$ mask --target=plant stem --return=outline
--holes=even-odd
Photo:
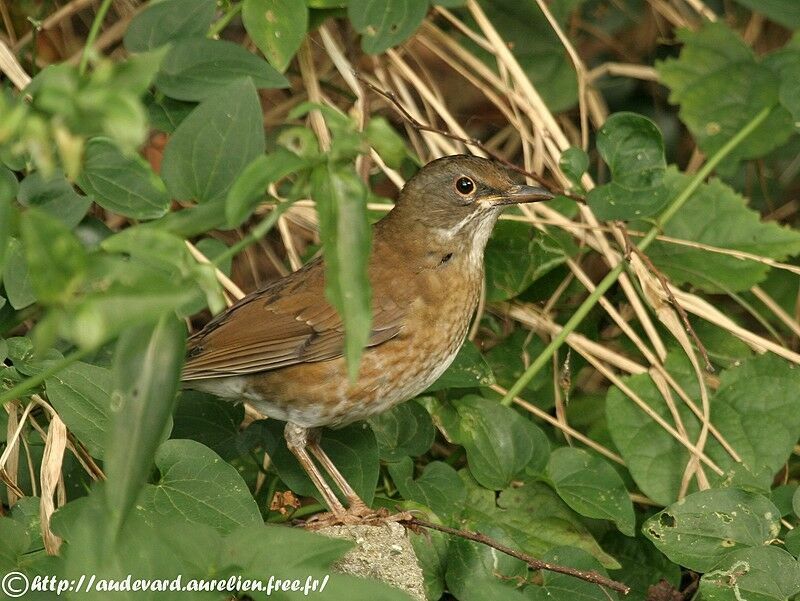
[[[84,348],[76,351],[71,354],[51,363],[40,372],[32,376],[20,383],[0,395],[0,407],[7,402],[18,398],[26,392],[42,383],[46,379],[84,357],[91,352],[95,350],[94,348]]]
[[[510,406],[514,399],[548,362],[565,340],[579,325],[602,296],[618,279],[624,268],[625,262],[622,258],[619,263],[609,272],[573,314],[560,331],[551,341],[508,391],[501,401],[503,405]],[[726,157],[764,121],[772,110],[771,106],[763,109],[705,163],[688,184],[675,198],[659,217],[655,224],[637,246],[642,252],[652,243],[661,232],[665,224],[670,221],[717,166]]]
[[[101,27],[106,14],[111,5],[112,0],[103,0],[103,1],[93,21],[84,47],[81,56],[79,67],[79,72],[81,75],[85,74],[90,54],[93,46]]]
[[[235,16],[240,13],[243,7],[243,2],[239,2],[228,9],[222,17],[212,24],[208,32],[207,36],[213,38],[219,35]]]
[[[268,216],[251,229],[249,234],[210,261],[213,265],[218,267],[228,259],[234,256],[250,245],[254,243],[268,233],[270,229],[274,226],[280,216],[292,203],[290,202],[282,202],[274,207]]]

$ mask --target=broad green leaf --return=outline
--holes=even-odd
[[[274,67],[281,72],[285,71],[304,39],[308,26],[308,8],[305,3],[291,0],[244,0],[242,18],[245,27],[252,40]]]
[[[79,241],[61,221],[37,209],[30,208],[21,216],[20,227],[24,244],[25,258],[33,287],[39,300],[45,303],[55,303],[67,301],[79,287],[86,273],[87,263],[86,253]]]
[[[163,182],[146,161],[137,156],[125,156],[109,138],[93,138],[86,146],[84,168],[79,178],[79,184],[84,191],[91,195],[96,202],[106,209],[127,217],[138,219],[152,219],[163,216],[169,209],[170,198]]]
[[[563,447],[552,451],[547,467],[547,474],[559,495],[572,509],[587,517],[612,520],[623,533],[629,536],[634,536],[635,517],[632,503],[621,477],[606,461],[583,450],[567,447]]]
[[[367,54],[378,54],[401,43],[411,36],[424,19],[428,8],[428,0],[348,0],[348,16],[353,26],[362,36],[361,47]]]
[[[107,476],[106,493],[111,514],[110,531],[117,535],[131,511],[150,470],[159,444],[171,426],[170,422],[185,352],[185,328],[174,315],[167,314],[153,325],[144,325],[126,330],[117,343],[114,361],[110,435],[106,443],[105,466]]]
[[[587,198],[590,207],[599,219],[606,220],[646,217],[658,214],[670,198],[662,185],[666,166],[663,139],[657,126],[650,119],[634,113],[623,112],[612,115],[603,125],[597,135],[597,149],[609,167],[611,174],[611,182],[591,190]]]
[[[123,40],[125,48],[130,52],[143,52],[183,38],[201,36],[205,35],[214,17],[216,5],[215,0],[164,0],[160,2],[151,4],[131,21]]]
[[[680,30],[677,37],[685,43],[679,58],[655,63],[662,82],[670,88],[670,102],[680,105],[680,117],[692,133],[700,148],[709,156],[718,150],[762,109],[778,104],[779,82],[778,75],[757,62],[751,49],[725,23],[708,23],[699,31]],[[780,106],[728,156],[728,163],[741,159],[760,157],[784,143],[792,131],[790,114]]]
[[[511,299],[522,293],[536,280],[566,261],[566,253],[556,239],[531,228],[529,224],[513,221],[500,221],[496,225],[485,251],[486,301],[493,302]]]
[[[161,476],[156,484],[146,486],[138,502],[145,513],[151,513],[170,520],[184,520],[194,523],[208,525],[223,533],[230,532],[241,526],[254,526],[263,522],[258,507],[245,482],[235,468],[221,459],[218,455],[200,443],[192,440],[168,440],[161,445],[154,459]]]
[[[49,400],[69,429],[87,449],[93,457],[103,459],[108,430],[110,406],[110,393],[112,389],[112,375],[108,369],[87,363],[78,362],[71,365],[45,380],[46,391]]]
[[[582,549],[598,559],[603,566],[610,569],[619,569],[619,563],[602,549],[590,533],[579,516],[572,511],[557,495],[551,488],[540,482],[525,482],[522,486],[509,488],[501,492],[497,501],[498,508],[489,515],[494,523],[501,524],[513,537],[520,549],[536,557],[540,556],[554,547],[568,546]]]
[[[475,601],[489,599],[500,601],[521,601],[525,598],[516,590],[513,584],[517,579],[527,577],[528,569],[525,563],[508,555],[500,553],[486,545],[453,536],[448,547],[446,571],[445,575],[448,591],[461,601]],[[471,521],[467,526],[471,529],[480,532],[512,548],[516,546],[513,538],[501,527],[485,517]]]
[[[491,0],[482,5],[489,19],[512,50],[515,56],[551,111],[555,113],[564,111],[573,107],[577,103],[578,95],[577,77],[573,65],[557,35],[535,3],[523,2],[516,0]],[[549,3],[551,10],[558,20],[557,10],[559,3]],[[494,57],[487,53],[485,60],[494,67]],[[560,20],[562,26],[567,26],[566,19]]]
[[[559,160],[559,166],[561,170],[567,177],[573,185],[582,190],[581,179],[588,169],[589,165],[589,156],[582,148],[570,147],[563,152]]]
[[[292,152],[282,147],[278,147],[275,151],[267,155],[259,155],[248,164],[239,175],[228,192],[225,202],[225,213],[229,227],[237,227],[243,223],[257,206],[264,198],[268,185],[306,166],[306,161]]]
[[[745,199],[719,180],[713,179],[707,184],[703,184],[663,229],[665,236],[768,257],[778,261],[800,253],[800,233],[772,222],[762,223],[757,212],[747,208]],[[765,279],[770,268],[762,263],[692,248],[669,242],[656,240],[648,249],[648,257],[677,284],[689,283],[708,292],[737,291],[746,290]],[[670,167],[664,179],[671,198],[688,184],[689,177]],[[644,222],[632,225],[636,228],[645,227]]]
[[[488,351],[485,356],[499,384],[507,388],[517,381],[530,363],[531,359],[536,357],[544,348],[545,344],[539,337],[518,327],[510,335]],[[552,362],[548,363],[528,384],[524,390],[523,396],[541,408],[549,409],[554,403],[552,388],[553,379]]]
[[[542,570],[542,585],[538,589],[531,587],[526,589],[525,593],[534,593],[530,598],[535,600],[564,601],[572,601],[578,599],[585,601],[606,601],[620,598],[616,593],[595,584],[568,575]],[[541,559],[547,562],[593,572],[608,576],[607,572],[597,559],[585,551],[577,548],[563,546],[549,550]]]
[[[325,261],[326,297],[336,309],[343,321],[345,330],[345,352],[350,380],[354,379],[357,375],[362,352],[370,336],[371,319],[371,289],[367,273],[371,239],[371,232],[366,213],[367,190],[356,174],[349,169],[327,164],[315,167],[312,173],[312,195],[317,204]]]
[[[800,565],[789,553],[773,546],[765,546],[734,551],[725,557],[701,578],[698,593],[704,601],[737,601],[744,599],[751,601],[785,601],[800,593]]]
[[[322,437],[321,446],[356,492],[368,505],[372,502],[379,474],[379,454],[377,442],[373,432],[366,424],[356,423],[337,430],[326,430]],[[262,424],[268,452],[281,478],[291,490],[300,495],[313,496],[321,500],[321,496],[294,456],[287,448],[283,435],[284,423],[273,420],[258,423]],[[324,474],[332,489],[336,491],[336,485]]]
[[[443,533],[431,530],[427,530],[418,534],[409,532],[409,537],[424,577],[425,593],[427,599],[440,599],[445,590],[445,575],[448,547],[448,536]]]
[[[17,569],[19,565],[21,556],[27,551],[30,544],[30,536],[25,526],[16,520],[8,517],[0,517],[0,570],[4,575]],[[4,590],[11,583],[4,580]]]
[[[415,401],[409,401],[398,405],[388,411],[370,418],[369,422],[376,436],[380,451],[381,459],[385,461],[396,461],[408,455],[413,456],[421,455],[429,450],[435,437],[435,430],[430,415],[424,407]]]
[[[734,0],[738,3],[754,11],[762,14],[768,18],[791,29],[795,29],[800,28],[800,6],[793,0]]]
[[[405,144],[405,140],[401,137],[388,120],[381,116],[377,116],[370,119],[365,130],[368,143],[372,146],[388,166],[396,169],[400,169],[404,160],[409,154]]]
[[[186,390],[180,394],[173,419],[174,421],[171,437],[177,439],[191,439],[203,444],[219,455],[223,460],[230,460],[242,454],[237,444],[240,438],[239,429],[244,418],[244,406],[226,401],[204,393]]]
[[[601,546],[622,564],[621,569],[612,573],[611,577],[631,587],[631,592],[624,598],[633,601],[647,601],[649,589],[663,580],[676,589],[680,587],[681,575],[681,570],[679,566],[672,562],[639,532],[635,539],[625,536],[618,532],[610,531],[600,541]]]
[[[35,171],[20,182],[18,201],[25,207],[35,207],[57,218],[71,229],[80,223],[86,214],[93,201],[91,197],[78,194],[60,171],[56,171],[51,178],[45,178],[40,171]]]
[[[743,464],[736,464],[713,436],[709,436],[704,450],[727,474],[722,478],[707,472],[712,481],[722,482],[727,478],[748,473],[761,488],[769,487],[773,476],[785,462],[800,433],[799,400],[793,392],[800,386],[800,372],[779,358],[763,354],[722,372],[718,391],[711,399],[711,412],[715,426],[741,457]],[[664,505],[675,502],[690,452],[617,389],[612,387],[607,396],[606,413],[611,436],[638,486],[651,498]],[[627,377],[624,382],[657,413],[670,423],[675,423],[662,397],[648,375]],[[683,355],[671,354],[667,361],[668,369],[692,398],[699,398],[694,375]],[[678,403],[678,411],[690,440],[696,440],[700,430],[700,422],[683,403]]]
[[[162,165],[162,176],[171,194],[176,198],[184,200],[195,199],[200,202],[210,202],[224,198],[230,188],[245,166],[264,152],[265,145],[261,109],[257,93],[251,79],[242,79],[208,97],[179,125],[165,149]]]
[[[515,475],[525,468],[534,456],[545,457],[549,454],[549,444],[545,435],[538,427],[511,408],[501,405],[496,401],[486,399],[473,395],[469,395],[454,403],[460,417],[461,441],[466,451],[470,471],[477,481],[486,488],[498,490],[507,486]]]
[[[395,485],[404,499],[415,501],[429,508],[442,519],[446,519],[454,515],[458,515],[463,508],[466,497],[466,490],[463,482],[454,468],[441,461],[433,461],[426,465],[419,477],[414,478],[414,461],[409,457],[404,457],[399,461],[388,463],[387,467]]]
[[[17,195],[19,186],[15,175],[9,170],[4,167],[0,166],[0,282],[2,282],[2,276],[8,249],[10,236],[12,211],[11,204],[13,200]]]
[[[647,520],[643,526],[643,533],[672,561],[695,571],[708,572],[724,557],[734,551],[744,548],[766,545],[780,533],[779,511],[766,497],[734,488],[706,490],[691,494]]]
[[[256,88],[277,88],[288,87],[288,81],[263,60],[240,45],[225,41],[202,38],[187,38],[174,43],[163,62],[155,84],[166,95],[179,100],[190,101],[201,101],[218,92],[237,80],[246,77],[251,78]]]
[[[166,133],[173,133],[180,123],[189,115],[196,105],[195,103],[185,102],[179,101],[159,94],[158,97],[152,96],[148,96],[145,101],[148,113],[150,124],[152,128]]]
[[[797,558],[800,554],[800,529],[796,528],[786,533],[784,537],[784,544],[787,551]]]
[[[474,344],[468,342],[461,347],[452,363],[437,381],[428,388],[428,392],[451,388],[468,388],[490,386],[496,382],[489,366]]]

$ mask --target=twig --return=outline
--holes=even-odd
[[[531,568],[535,570],[545,570],[570,576],[617,591],[626,596],[631,588],[620,582],[611,579],[593,571],[586,571],[542,561],[505,545],[483,534],[467,530],[452,528],[412,517],[402,522],[405,524],[432,529],[483,544],[524,562]]]
[[[632,252],[638,256],[657,279],[665,292],[670,303],[675,309],[680,317],[686,331],[695,343],[704,361],[707,373],[715,373],[715,369],[711,363],[707,351],[690,322],[686,311],[680,303],[676,299],[671,289],[667,278],[653,263],[649,256],[640,249],[636,245],[632,244],[625,228],[621,226],[620,230],[625,240],[626,247],[625,251],[626,257]]]
[[[508,168],[527,177],[551,189],[553,188],[552,183],[548,182],[543,178],[522,168],[501,156],[495,151],[489,148],[481,141],[475,138],[460,136],[430,125],[423,124],[408,112],[393,92],[381,89],[363,77],[358,73],[354,74],[366,87],[388,100],[411,126],[418,131],[428,131],[462,143],[468,146],[475,146]],[[581,196],[569,194],[564,190],[553,190],[556,194],[565,196],[577,202],[585,203],[585,199]]]

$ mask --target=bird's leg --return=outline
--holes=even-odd
[[[289,422],[285,426],[284,434],[288,449],[293,453],[311,479],[317,489],[322,495],[331,512],[336,516],[341,516],[345,514],[346,510],[327,483],[308,453],[307,446],[316,455],[309,440],[309,434],[313,431]]]
[[[369,508],[350,485],[321,447],[320,442],[320,429],[310,431],[307,440],[307,447],[320,463],[343,493],[348,502],[349,507],[348,512],[356,514],[366,514],[372,512]]]

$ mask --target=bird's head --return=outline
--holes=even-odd
[[[397,216],[410,221],[423,222],[434,236],[444,242],[448,240],[471,242],[483,248],[494,224],[503,208],[508,205],[534,202],[552,199],[554,195],[544,188],[516,183],[509,172],[496,162],[475,156],[456,155],[441,158],[428,163],[405,185],[396,203]]]

